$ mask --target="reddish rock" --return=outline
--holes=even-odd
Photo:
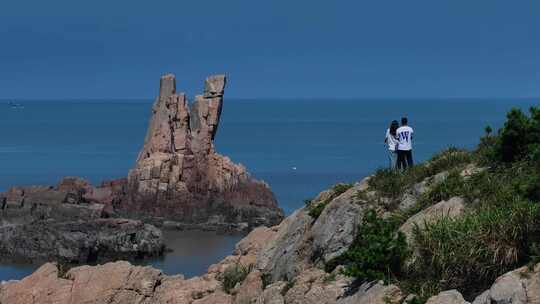
[[[278,223],[283,217],[282,210],[278,208],[274,195],[266,184],[252,178],[243,166],[233,163],[229,158],[218,154],[215,150],[213,141],[217,132],[223,104],[223,96],[226,79],[223,75],[211,76],[206,81],[204,94],[196,96],[190,108],[185,93],[176,93],[176,78],[171,74],[161,77],[160,93],[152,108],[152,115],[144,145],[138,157],[135,168],[128,173],[128,196],[119,207],[125,212],[161,217],[183,222],[204,224],[219,215],[222,224],[246,222],[252,227],[260,225],[272,225]]]

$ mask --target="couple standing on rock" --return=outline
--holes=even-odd
[[[401,120],[401,125],[400,127],[397,120],[393,120],[386,132],[385,142],[388,146],[388,152],[390,168],[405,169],[413,166],[412,151],[412,147],[413,129],[408,124],[408,119],[404,116]]]

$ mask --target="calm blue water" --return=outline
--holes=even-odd
[[[338,182],[352,182],[387,164],[385,147],[382,143],[385,131],[390,121],[407,114],[411,126],[415,129],[414,157],[418,161],[424,160],[434,153],[449,146],[473,148],[487,123],[497,128],[504,120],[505,114],[512,106],[527,108],[532,105],[540,105],[540,99],[485,100],[477,99],[389,100],[342,100],[328,99],[306,100],[226,100],[215,146],[219,152],[246,166],[253,175],[268,182],[276,194],[279,202],[287,214],[303,205],[302,201]],[[65,175],[82,176],[96,183],[103,179],[123,177],[132,165],[143,142],[150,113],[151,100],[111,101],[17,101],[24,104],[24,109],[11,109],[5,101],[0,101],[0,192],[13,185],[54,184]],[[20,277],[22,269],[0,267],[0,279]],[[170,273],[183,272],[175,263],[164,260],[155,265]],[[215,251],[224,255],[232,250],[235,240],[220,242]],[[204,272],[207,266],[220,259],[214,256],[199,263],[205,267],[189,270],[189,275]],[[197,259],[198,254],[194,253],[181,259]]]

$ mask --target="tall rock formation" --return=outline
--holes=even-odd
[[[203,96],[198,94],[190,107],[185,93],[176,93],[176,76],[169,74],[161,77],[159,94],[152,108],[152,116],[143,147],[138,157],[135,168],[128,173],[127,197],[117,207],[128,213],[168,219],[184,223],[205,224],[215,224],[244,223],[250,226],[277,224],[283,217],[282,210],[278,208],[274,195],[265,183],[252,179],[243,166],[234,163],[228,158],[216,153],[213,142],[218,129],[223,103],[223,97],[226,80],[224,75],[207,77]]]

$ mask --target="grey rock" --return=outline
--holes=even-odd
[[[440,218],[447,216],[451,218],[457,217],[463,213],[465,209],[465,204],[463,198],[459,197],[453,197],[446,201],[442,201],[428,208],[423,210],[409,218],[399,229],[399,231],[403,232],[410,243],[413,239],[413,230],[416,225],[421,229],[425,226],[426,223],[430,223],[435,221]]]
[[[469,304],[469,302],[465,301],[462,295],[456,290],[447,290],[449,291],[444,291],[435,296],[429,298],[426,304]]]
[[[400,289],[395,285],[385,285],[381,282],[372,283],[364,283],[353,295],[339,299],[336,304],[396,304],[401,303],[404,297]]]
[[[357,202],[355,196],[362,184],[357,184],[350,189],[333,200],[328,204],[311,228],[311,233],[313,241],[312,250],[317,256],[313,258],[322,259],[322,262],[327,262],[345,252],[353,241],[362,218],[363,213],[367,206],[364,202]]]
[[[257,258],[257,268],[264,273],[269,273],[273,281],[286,280],[291,279],[307,267],[310,252],[306,245],[308,238],[308,232],[313,219],[307,213],[303,208],[301,208],[285,219],[278,227],[277,233],[270,238],[262,249]]]
[[[285,300],[283,294],[287,286],[287,282],[282,281],[278,281],[268,286],[256,300],[255,304],[285,304]]]
[[[499,304],[527,304],[527,293],[525,289],[519,274],[512,272],[510,272],[498,278],[492,286],[489,291],[489,295],[485,297],[490,300],[486,303]]]
[[[132,260],[136,258],[152,257],[163,254],[164,248],[163,237],[161,231],[153,226],[138,221],[119,219],[99,219],[90,221],[59,222],[51,221],[36,221],[26,224],[0,227],[0,259],[4,260],[37,262],[41,261],[54,260],[71,263],[83,263],[121,259]]]

